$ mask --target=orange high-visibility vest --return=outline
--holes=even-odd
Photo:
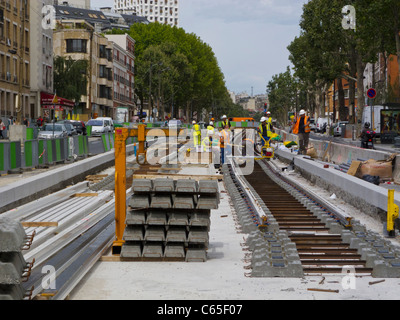
[[[297,121],[294,127],[292,132],[294,133],[292,134],[298,134],[299,132],[299,126],[301,117],[300,116],[297,120]],[[307,117],[306,115],[304,119],[305,129],[305,133],[310,133],[311,131],[310,126],[308,125],[306,125],[309,119],[308,115]]]

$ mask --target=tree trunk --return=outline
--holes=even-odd
[[[339,120],[344,121],[346,120],[347,112],[346,114],[345,105],[345,99],[343,86],[343,82],[341,77],[339,77],[338,80],[338,91],[339,109]]]
[[[364,72],[366,64],[362,61],[361,55],[357,55],[357,94],[358,98],[357,106],[358,104],[357,113],[357,128],[359,132],[361,131],[362,123],[362,117],[364,109],[365,102],[364,91]]]

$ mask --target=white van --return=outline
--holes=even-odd
[[[321,133],[323,129],[325,123],[328,123],[328,118],[321,118],[321,117],[317,119],[316,125],[316,129],[315,131],[319,133]]]
[[[101,134],[112,133],[114,130],[113,122],[111,118],[104,117],[100,117],[100,118],[93,119],[89,121],[86,125],[92,127],[91,134],[92,132],[92,136],[100,136]]]

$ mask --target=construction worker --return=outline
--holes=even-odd
[[[263,117],[262,116],[261,121],[258,131],[263,138],[263,142],[262,140],[263,148],[267,142],[271,139],[272,135],[272,124],[267,121],[269,120],[265,117]]]
[[[227,125],[229,130],[231,127],[230,121],[229,120],[225,114],[222,118],[221,128],[224,129]]]
[[[267,122],[271,124],[272,126],[272,118],[271,113],[269,110],[266,114]]]
[[[292,130],[293,134],[297,134],[299,138],[299,154],[306,155],[307,153],[308,146],[310,133],[311,132],[310,125],[310,119],[307,115],[306,117],[306,112],[305,110],[301,110],[292,128]]]
[[[201,128],[199,124],[195,121],[192,122],[193,126],[193,131],[194,145],[196,148],[201,145]]]
[[[231,132],[228,125],[226,125],[222,131],[220,133],[220,142],[221,160],[221,164],[222,166],[225,162],[225,156],[229,154],[231,146],[229,145]]]
[[[214,137],[215,131],[214,123],[212,120],[209,124],[209,126],[207,128],[207,134],[210,140],[210,141],[212,145],[213,139],[213,135]]]

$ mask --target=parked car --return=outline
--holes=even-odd
[[[63,121],[59,121],[56,123],[67,124],[71,124],[75,129],[77,134],[79,135],[81,134],[86,135],[86,129],[85,124],[83,121],[75,120],[61,120]]]
[[[104,121],[104,123],[109,133],[110,131],[110,133],[114,132],[114,126],[112,118],[108,117],[100,117],[95,120],[99,120]]]
[[[324,125],[328,123],[328,118],[323,118],[321,117],[317,119],[316,125],[316,129],[315,131],[319,133],[322,133],[323,131]]]
[[[64,126],[66,127],[68,134],[68,136],[73,136],[78,134],[74,126],[73,125],[69,123],[65,123]]]
[[[92,128],[92,132],[91,130],[92,136],[100,136],[107,133],[112,132],[111,129],[109,122],[103,119],[94,119],[87,122],[87,126],[91,126]]]
[[[40,139],[44,139],[63,138],[68,137],[68,133],[67,129],[64,124],[60,124],[56,123],[57,124],[46,124],[43,128],[39,133],[38,138]]]
[[[170,120],[168,123],[168,127],[171,128],[180,128],[182,124],[181,120]]]
[[[341,136],[342,134],[343,128],[345,128],[346,124],[350,123],[347,121],[339,121],[333,128],[333,135],[336,136]]]

